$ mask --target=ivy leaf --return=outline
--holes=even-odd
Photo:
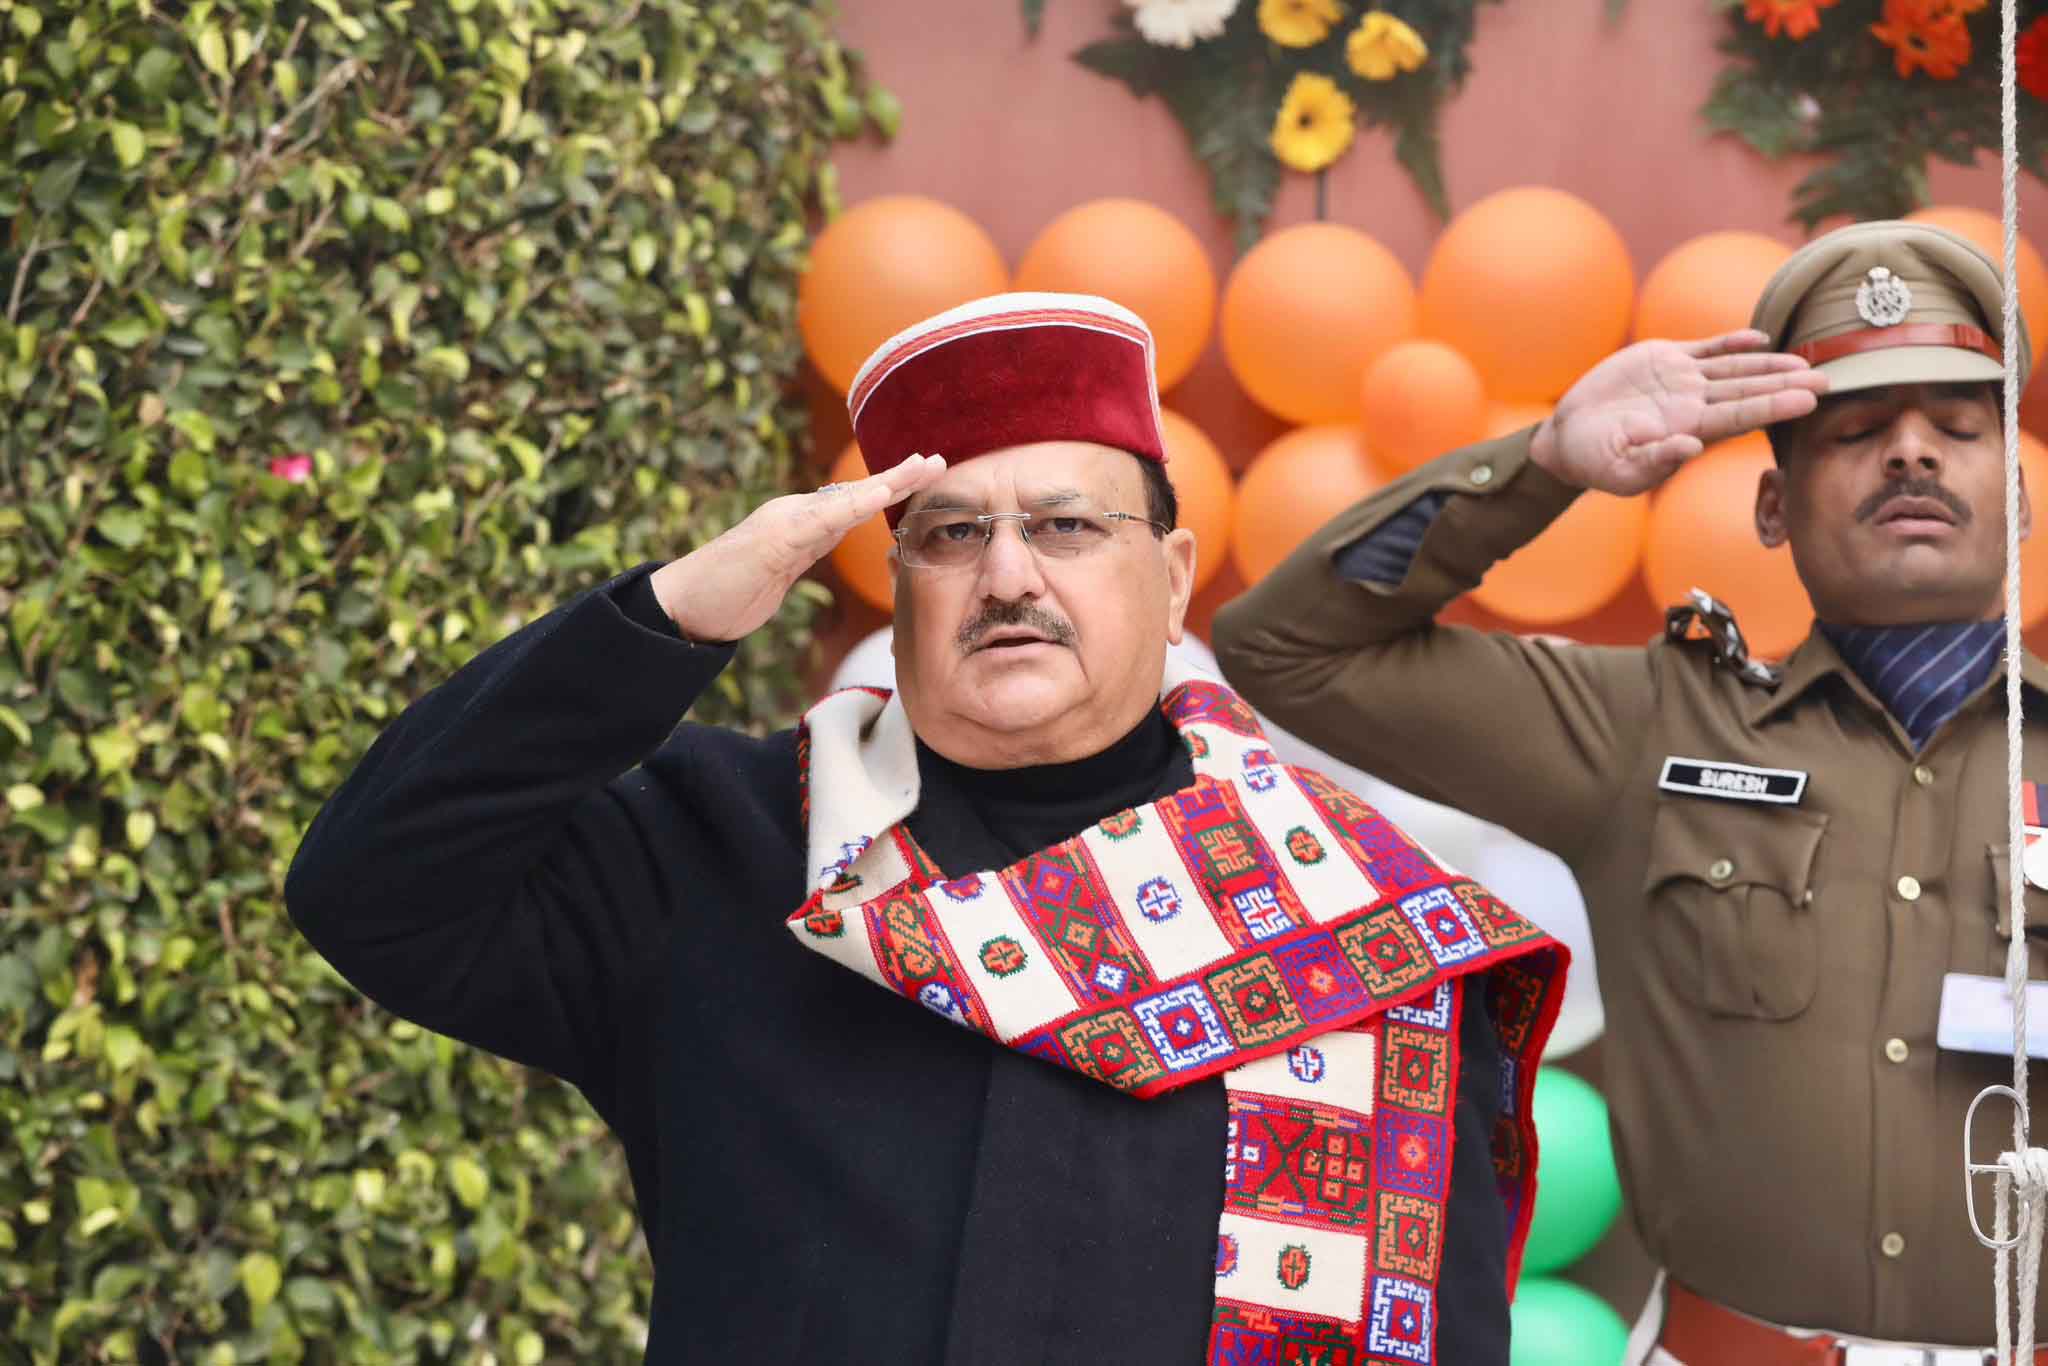
[[[1801,149],[1807,134],[1796,104],[1796,97],[1747,67],[1733,67],[1720,73],[1701,113],[1714,130],[1736,134],[1765,156],[1776,158]]]
[[[136,125],[123,121],[114,121],[109,125],[108,136],[119,164],[125,169],[131,169],[140,163],[144,156],[145,146],[143,133]]]
[[[182,66],[178,57],[169,50],[159,47],[150,49],[137,61],[132,71],[132,77],[141,93],[150,101],[160,101],[165,97]]]
[[[880,87],[875,87],[869,92],[865,105],[867,115],[885,139],[893,140],[899,132],[903,113],[901,103],[894,94]]]
[[[1218,211],[1236,223],[1239,250],[1248,250],[1260,237],[1279,183],[1281,166],[1271,149],[1270,140],[1280,96],[1262,63],[1246,68],[1219,39],[1198,69],[1169,86],[1165,93],[1170,108],[1187,131],[1196,154],[1211,174],[1213,201]]]
[[[229,79],[230,74],[225,40],[217,26],[208,23],[201,31],[195,41],[196,51],[203,66],[223,80]]]
[[[461,1154],[449,1161],[448,1170],[451,1185],[459,1201],[467,1208],[474,1210],[481,1207],[488,1194],[490,1182],[487,1171],[472,1158]]]
[[[77,186],[85,164],[83,158],[72,157],[59,160],[46,167],[35,179],[31,193],[35,206],[45,214],[55,214],[68,203]]]
[[[1397,158],[1414,180],[1438,219],[1448,219],[1450,215],[1448,196],[1441,169],[1440,144],[1434,113],[1428,116],[1400,121],[1397,128],[1394,148]]]
[[[1099,74],[1122,82],[1135,95],[1141,98],[1160,93],[1167,86],[1170,75],[1162,49],[1135,36],[1098,41],[1073,53],[1073,60],[1082,66]]]
[[[254,1312],[260,1314],[275,1298],[282,1284],[282,1271],[276,1259],[267,1253],[251,1252],[241,1259],[237,1267],[238,1278]]]
[[[98,516],[93,525],[109,541],[123,549],[133,549],[141,543],[147,531],[146,519],[140,509],[130,506],[118,506],[109,508]]]

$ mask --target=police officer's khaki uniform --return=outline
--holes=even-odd
[[[2005,703],[1997,671],[1917,754],[1906,733],[1817,632],[1773,676],[1738,666],[1718,639],[1659,640],[1644,648],[1580,647],[1432,624],[1436,613],[1563,512],[1576,493],[1530,462],[1527,431],[1448,455],[1340,515],[1216,621],[1215,647],[1228,677],[1258,709],[1329,753],[1418,794],[1493,821],[1561,855],[1580,881],[1593,925],[1608,1029],[1606,1081],[1624,1190],[1644,1243],[1678,1286],[1749,1317],[1882,1341],[1982,1346],[1993,1339],[1991,1255],[1972,1238],[1963,1209],[1962,1120],[1979,1088],[2010,1079],[2011,1059],[1936,1046],[1944,973],[2002,974],[2006,954]],[[1779,349],[1842,337],[1826,364],[1836,389],[1902,381],[1997,377],[1998,274],[1975,249],[1931,229],[1862,224],[1802,249],[1758,308]],[[1398,587],[1363,585],[1341,577],[1332,560],[1431,489],[1451,494]],[[1992,348],[1962,355],[1947,332],[1900,333],[1909,345],[1857,349],[1873,311],[1894,327],[1978,328]],[[2048,668],[2029,655],[2022,668],[2029,714],[2048,717]],[[2048,728],[2029,721],[2025,774],[2048,781]],[[2010,1127],[2002,1107],[1978,1136],[1978,1160],[1993,1160]],[[2048,891],[2028,887],[2028,925],[2048,933]],[[2048,976],[2047,941],[2034,949],[2034,975]]]

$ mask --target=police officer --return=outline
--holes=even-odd
[[[2000,273],[1972,244],[1928,225],[1874,221],[1834,231],[1797,251],[1763,291],[1749,331],[1697,343],[1640,342],[1586,373],[1539,427],[1447,455],[1341,514],[1215,621],[1218,659],[1248,701],[1329,753],[1415,792],[1498,823],[1562,856],[1581,883],[1592,922],[1609,1029],[1607,1085],[1624,1189],[1644,1243],[1664,1268],[1630,1360],[1705,1366],[1977,1360],[1994,1333],[1990,1254],[1972,1238],[1961,1197],[1963,1115],[1980,1088],[2010,1078],[2010,1018],[1994,984],[2007,956],[2007,878],[2027,875],[2027,929],[2048,932],[2048,866],[2005,856],[2003,357],[2013,345],[2027,374],[2027,338],[2003,336]],[[1651,491],[1708,444],[1763,426],[1777,456],[1756,490],[1755,527],[1765,546],[1788,545],[1819,620],[1781,666],[1751,658],[1725,609],[1698,594],[1648,648],[1594,648],[1435,624],[1434,615],[1591,489],[1625,495]],[[2048,672],[2031,653],[2023,659],[2026,778],[2048,780]],[[1978,1126],[1976,1159],[1994,1160],[2009,1110]],[[1955,1356],[1898,1356],[1899,1348],[1954,1349]],[[2032,973],[2048,977],[2048,949],[2035,947]]]

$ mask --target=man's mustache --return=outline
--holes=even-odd
[[[1964,501],[1935,480],[1914,478],[1889,483],[1865,499],[1855,510],[1855,520],[1866,523],[1874,518],[1885,505],[1895,499],[1905,497],[1922,498],[1938,501],[1951,512],[1959,526],[1969,524],[1973,516],[1971,509]]]
[[[1040,633],[1056,644],[1072,647],[1076,634],[1073,627],[1062,619],[1032,603],[1021,600],[992,602],[963,625],[956,637],[956,644],[963,653],[971,652],[988,632],[999,628],[1022,625]]]

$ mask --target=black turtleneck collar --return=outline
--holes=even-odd
[[[1003,769],[977,769],[948,760],[919,741],[916,747],[921,786],[920,802],[910,821],[911,834],[949,876],[1001,866],[1062,841],[1117,811],[1151,802],[1194,781],[1191,759],[1177,730],[1161,711],[1152,708],[1129,733],[1102,751],[1074,762]]]

